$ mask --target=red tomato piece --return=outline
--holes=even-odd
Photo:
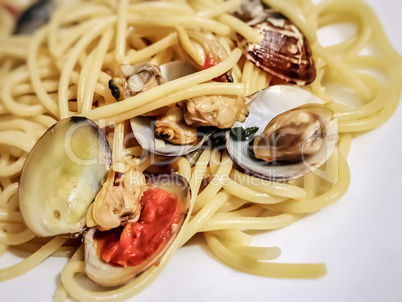
[[[206,57],[204,64],[202,67],[202,70],[204,70],[214,66],[222,62],[219,56],[212,54],[208,54]],[[222,75],[217,77],[213,79],[214,81],[221,82],[227,82],[226,74],[224,74]]]
[[[170,193],[160,188],[155,188],[146,190],[141,199],[142,212],[137,222],[127,224],[122,230],[113,232],[99,242],[100,252],[102,259],[108,263],[121,266],[134,266],[139,264],[146,260],[172,236],[172,225],[178,223],[182,214],[179,197],[176,194]]]

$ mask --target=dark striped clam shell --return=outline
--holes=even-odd
[[[307,40],[301,32],[289,19],[278,13],[264,11],[262,16],[260,15],[247,23],[263,36],[263,40],[258,44],[253,43],[238,35],[238,44],[245,52],[248,59],[261,69],[287,82],[299,85],[305,85],[313,82],[316,76],[315,66],[310,46]]]

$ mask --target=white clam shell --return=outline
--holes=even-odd
[[[250,157],[249,153],[250,147],[250,141],[239,141],[233,140],[230,136],[230,130],[226,134],[226,146],[231,157],[235,163],[247,172],[255,176],[272,181],[288,181],[300,177],[313,171],[323,164],[329,157],[333,151],[338,140],[338,128],[337,121],[333,119],[325,125],[326,129],[326,134],[325,145],[319,152],[300,163],[279,165],[273,165]],[[294,86],[282,85],[277,85],[256,93],[253,97],[253,101],[248,105],[249,115],[244,123],[237,122],[233,127],[242,127],[245,129],[251,127],[259,127],[258,131],[255,136],[260,135],[264,130],[267,124],[275,117],[280,114],[300,106],[313,103],[322,104],[323,101],[307,91]]]
[[[165,156],[180,156],[185,155],[194,151],[200,147],[197,145],[178,145],[172,144],[168,142],[162,141],[165,143],[158,144],[154,136],[155,128],[154,129],[155,120],[149,117],[135,117],[130,120],[131,127],[133,131],[134,135],[136,139],[143,149],[147,150],[153,153]]]
[[[197,69],[191,64],[187,62],[176,60],[178,61],[174,61],[161,65],[160,67],[160,71],[162,76],[166,81],[167,82],[180,78],[193,73],[197,72]]]
[[[52,236],[62,234],[72,234],[82,232],[85,226],[85,220],[87,209],[100,189],[111,164],[111,152],[104,133],[93,121],[80,117],[73,117],[59,121],[53,126],[39,139],[28,156],[21,174],[19,193],[19,206],[24,219],[28,227],[39,236]]]

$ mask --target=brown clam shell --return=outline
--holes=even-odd
[[[247,23],[263,36],[263,40],[258,44],[253,43],[248,41],[239,35],[238,38],[239,46],[247,53],[247,58],[259,68],[287,82],[299,85],[305,85],[313,82],[316,76],[315,66],[311,50],[309,43],[297,27],[289,20],[285,17],[277,13],[267,13],[265,18],[257,18]]]

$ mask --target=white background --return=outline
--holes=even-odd
[[[132,299],[132,301],[186,301],[310,301],[380,301],[393,302],[402,301],[402,200],[401,196],[402,180],[402,108],[400,105],[393,117],[383,126],[354,140],[349,158],[352,178],[350,190],[339,202],[284,229],[259,235],[253,243],[257,245],[270,246],[278,246],[283,250],[278,262],[325,262],[329,273],[323,278],[316,280],[283,280],[251,276],[234,270],[222,264],[212,255],[200,239],[192,240],[188,245],[177,251],[164,271],[147,289]],[[66,259],[48,259],[38,267],[23,276],[16,279],[0,283],[0,301],[6,301],[50,301],[59,275]],[[377,12],[391,41],[401,55],[402,53],[402,0],[366,0]],[[5,267],[18,261],[15,256],[8,254],[0,259],[0,268]]]

